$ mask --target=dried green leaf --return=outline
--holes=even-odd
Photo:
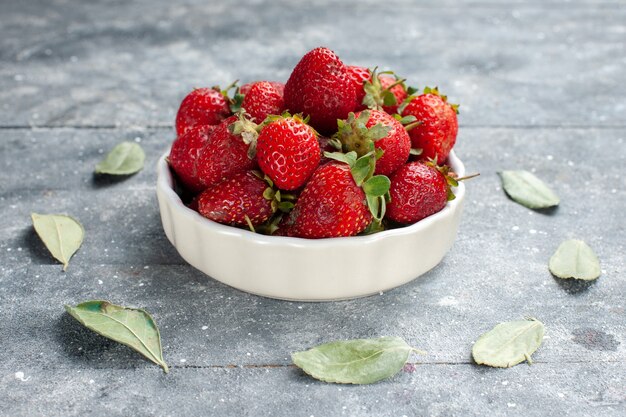
[[[544,325],[539,321],[535,319],[527,319],[529,320],[512,321],[498,324],[491,330],[480,337],[473,346],[472,353],[474,359],[477,364],[482,364],[494,367],[508,368],[518,364],[526,360],[532,364],[531,356],[541,344],[544,336]]]
[[[114,147],[101,162],[96,165],[95,172],[97,174],[122,175],[128,175],[133,174],[141,170],[144,166],[145,154],[142,148],[137,143],[131,142],[122,142]]]
[[[31,215],[34,228],[36,232],[52,255],[56,259],[62,263],[64,272],[67,269],[70,259],[79,248],[82,243],[84,235],[84,230],[81,224],[77,220],[65,215],[45,215],[33,213]]]
[[[503,171],[499,173],[505,191],[510,198],[528,208],[535,209],[542,209],[557,206],[559,203],[559,198],[546,184],[530,172],[522,170],[516,171]]]
[[[160,334],[157,326],[152,317],[145,310],[119,306],[106,301],[94,300],[81,303],[74,307],[68,305],[64,306],[68,313],[86,327],[105,337],[130,347],[161,367],[167,373],[169,369],[163,358]]]
[[[565,279],[570,278],[585,280],[595,280],[600,276],[601,272],[599,260],[593,250],[584,241],[571,239],[564,242],[560,245],[552,257],[550,258],[549,265],[550,272],[557,277]]]
[[[384,337],[376,339],[358,339],[343,341],[336,341],[320,345],[306,351],[293,353],[292,357],[293,363],[314,378],[327,382],[354,384],[370,384],[391,377],[402,369],[412,351],[418,352],[399,337]]]

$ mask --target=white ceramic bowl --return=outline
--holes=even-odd
[[[157,194],[164,231],[181,256],[191,265],[213,278],[235,288],[255,294],[280,299],[306,301],[327,301],[361,297],[385,291],[409,282],[436,266],[451,247],[456,237],[466,190],[462,182],[455,190],[456,198],[449,202],[443,210],[412,225],[365,236],[312,240],[308,239],[267,236],[213,222],[185,206],[173,188],[173,178],[165,159],[166,153],[158,162]],[[448,161],[459,176],[464,176],[464,165],[452,152]]]

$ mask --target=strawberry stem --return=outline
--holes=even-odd
[[[481,174],[479,173],[476,173],[472,174],[457,178],[455,178],[457,182],[458,181],[463,181],[477,177]]]
[[[395,86],[403,84],[407,79],[398,79],[397,81],[390,85],[386,88],[383,90],[387,91],[391,90]]]
[[[247,215],[244,215],[244,217],[249,228],[253,233],[256,233],[255,229],[250,219]]]
[[[418,126],[422,124],[422,122],[420,121],[415,121],[415,122],[405,125],[404,127],[407,132]]]

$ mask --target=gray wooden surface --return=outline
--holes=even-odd
[[[291,2],[141,1],[5,1],[0,1],[0,390],[0,415],[118,416],[251,415],[311,416],[520,415],[622,416],[626,414],[626,332],[624,244],[626,103],[626,2],[620,1],[409,1],[382,3],[369,0]],[[482,176],[468,183],[468,198],[457,242],[439,267],[411,283],[378,296],[336,303],[295,303],[260,298],[226,287],[186,265],[163,235],[155,195],[155,162],[173,138],[172,123],[179,100],[193,87],[228,83],[234,79],[285,79],[301,54],[320,44],[334,48],[346,62],[394,69],[418,85],[437,85],[462,107],[457,151],[470,172],[480,170]],[[371,386],[342,386],[315,382],[290,365],[289,354],[328,340],[396,334],[428,353],[392,379]],[[96,298],[147,308],[161,327],[165,357],[172,369],[168,376],[133,352],[84,329],[65,314],[62,306]],[[473,341],[497,322],[534,315],[546,324],[546,338],[532,365],[503,370],[475,366],[469,356]],[[29,214],[34,212],[74,214],[86,228],[86,240],[65,274],[33,234]],[[563,203],[551,214],[534,213],[506,199],[495,172],[515,168],[532,170],[557,190]],[[597,282],[585,284],[554,279],[547,270],[547,261],[561,240],[574,237],[586,240],[600,256],[603,274]],[[139,141],[148,155],[145,171],[117,182],[93,178],[93,167],[106,151],[121,140]]]

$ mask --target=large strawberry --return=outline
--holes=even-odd
[[[304,55],[291,74],[285,86],[284,97],[286,108],[293,113],[302,113],[309,116],[311,125],[322,133],[327,134],[333,132],[336,128],[336,119],[345,119],[354,108],[356,97],[355,89],[346,67],[334,52],[326,48],[320,47],[313,50]]]
[[[216,126],[205,125],[193,128],[177,138],[173,143],[169,154],[168,161],[184,188],[194,193],[200,192],[204,188],[197,174],[196,163],[202,150]]]
[[[347,154],[335,153],[325,155],[336,160],[318,167],[302,191],[294,208],[283,220],[279,227],[279,235],[309,238],[320,238],[350,236],[363,232],[374,219],[379,223],[385,212],[385,196],[389,188],[389,179],[384,176],[373,176],[370,161],[372,154],[368,154],[358,159],[355,151]]]
[[[198,88],[189,93],[182,101],[176,116],[176,132],[179,137],[195,126],[210,125],[217,125],[224,119],[230,116],[231,112],[229,105],[229,101],[224,92],[217,87],[212,88]]]
[[[399,168],[408,160],[411,149],[411,141],[403,125],[393,117],[381,110],[365,110],[356,114],[351,113],[346,121],[338,120],[338,131],[335,137],[340,141],[344,152],[354,151],[361,156],[375,149],[383,153],[376,162],[375,174],[390,175]]]
[[[405,165],[396,172],[391,178],[390,194],[391,200],[387,206],[387,218],[396,222],[406,224],[414,223],[443,209],[448,201],[455,197],[450,188],[459,184],[456,180],[448,175],[449,167],[439,167],[433,162],[414,161]]]
[[[446,160],[456,141],[458,130],[458,122],[457,118],[458,106],[448,103],[446,96],[440,95],[437,88],[432,89],[427,87],[422,95],[415,97],[409,97],[400,109],[403,116],[415,116],[419,124],[408,132],[412,142],[412,147],[422,149],[420,159],[436,159],[441,162]]]
[[[272,118],[263,126],[256,141],[256,158],[261,170],[271,178],[278,188],[285,190],[295,190],[304,184],[319,164],[320,160],[320,146],[318,142],[316,132],[297,115],[292,116],[287,114]]]
[[[276,88],[272,83],[265,81],[261,81],[252,84],[245,95],[241,106],[250,117],[250,120],[257,123],[263,122],[268,115],[278,115],[282,113],[284,109],[283,91]]]
[[[205,144],[196,161],[196,172],[199,180],[203,187],[207,187],[239,172],[255,168],[255,163],[253,159],[248,156],[248,144],[245,143],[241,135],[232,133],[230,127],[239,119],[235,116],[231,116],[215,127]]]

